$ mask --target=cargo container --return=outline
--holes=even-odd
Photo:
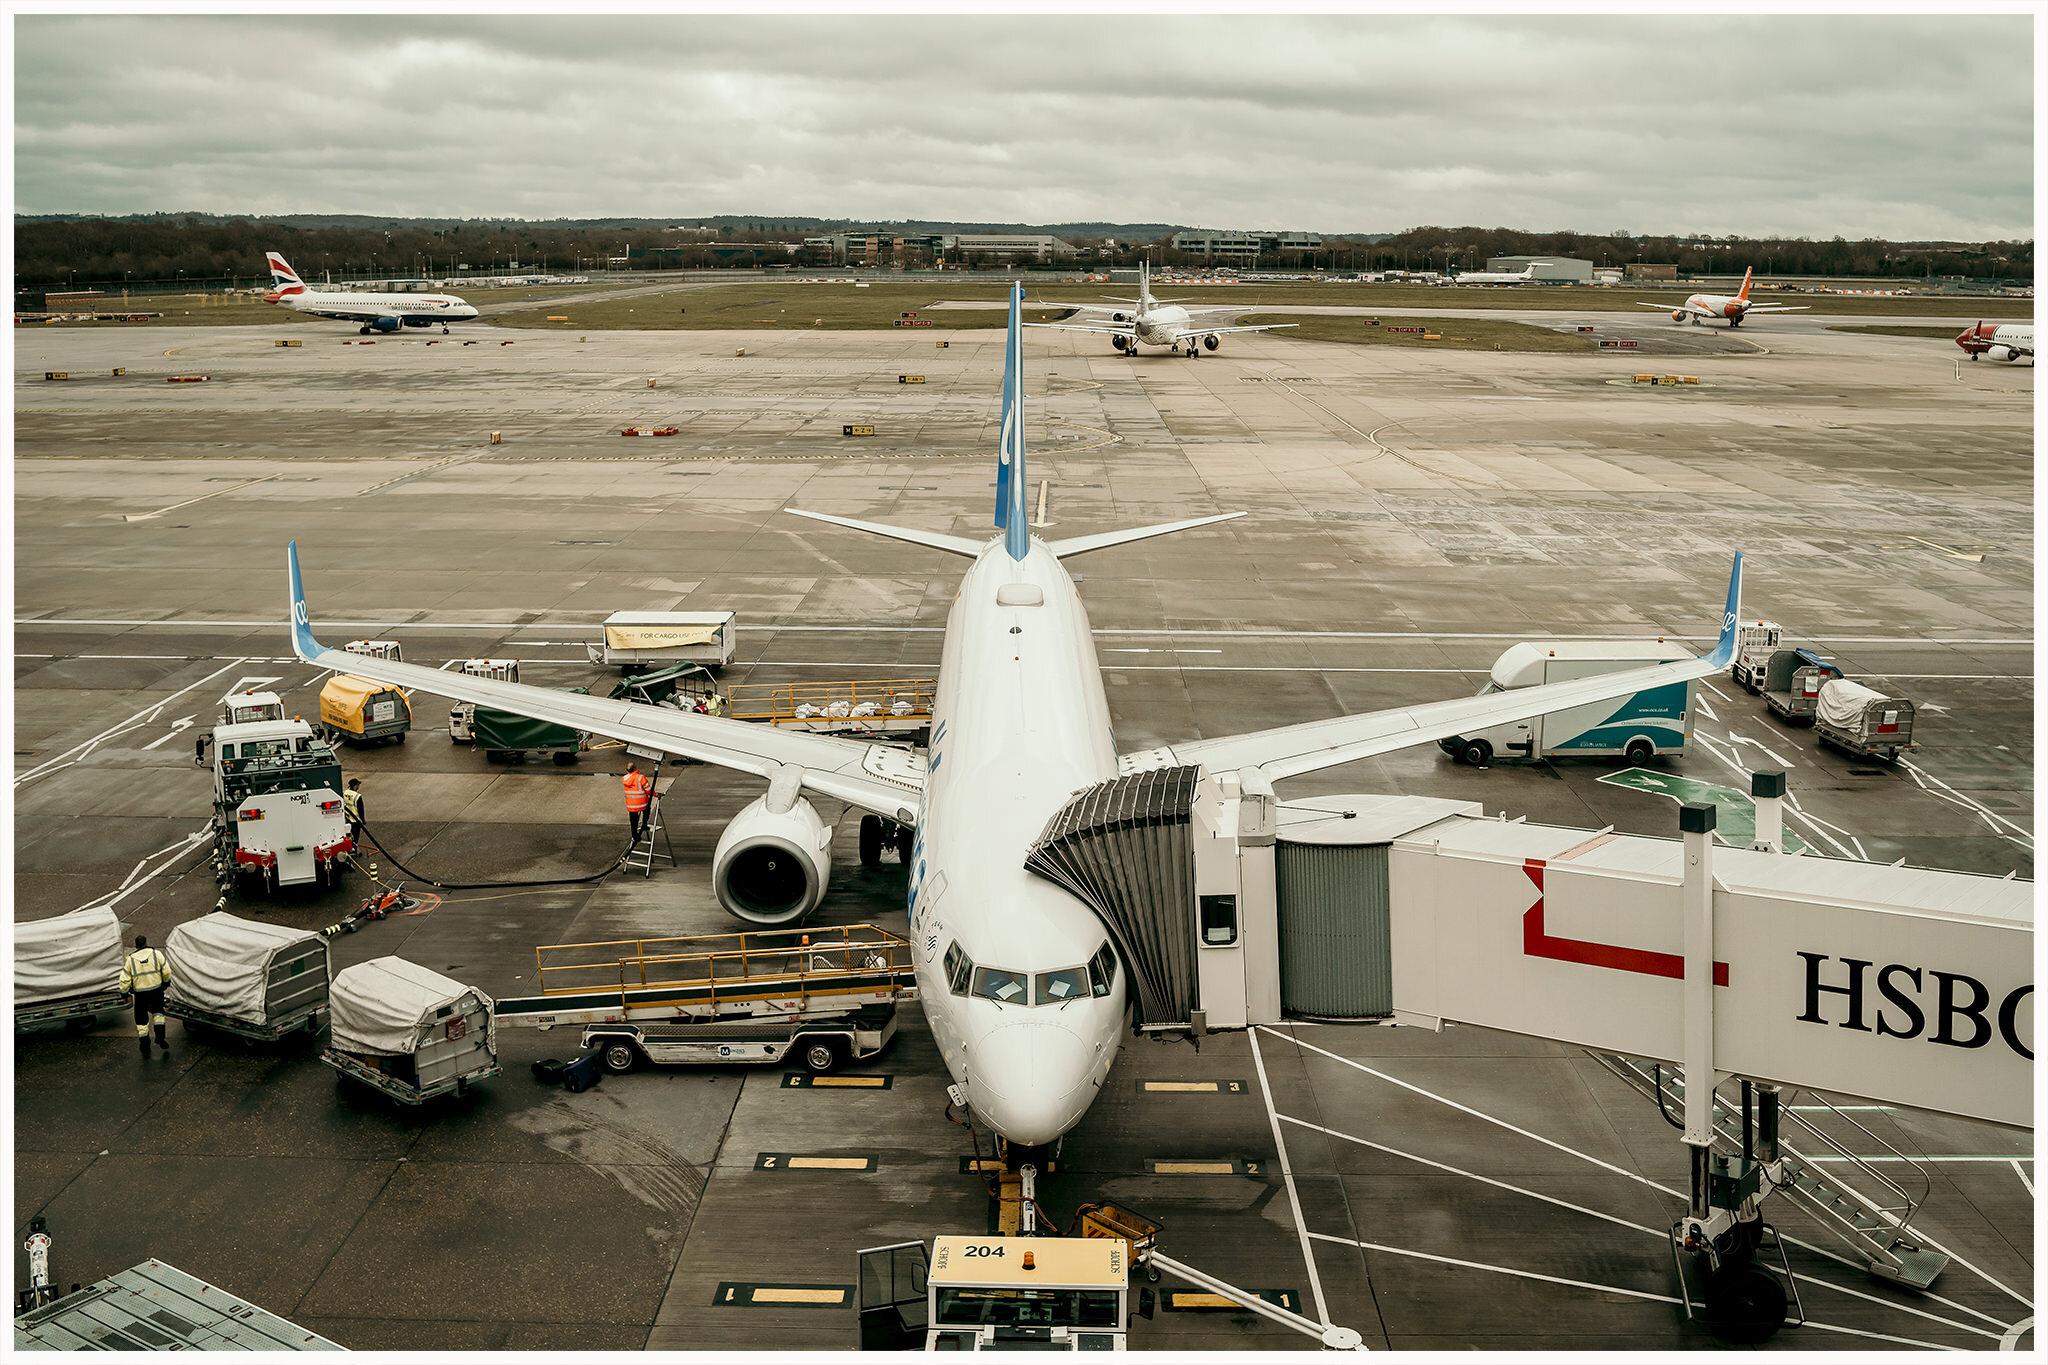
[[[1842,677],[1841,669],[1808,650],[1779,650],[1772,655],[1764,673],[1762,692],[1768,709],[1790,723],[1812,723],[1817,708],[1820,691],[1827,681]]]
[[[1822,742],[1857,756],[1885,758],[1894,762],[1902,751],[1916,747],[1912,742],[1915,709],[1912,701],[1892,696],[1860,684],[1839,678],[1824,683],[1818,697],[1815,719],[1816,734]]]
[[[1606,700],[1440,740],[1439,748],[1460,761],[1482,766],[1497,756],[1527,758],[1622,756],[1633,762],[1684,751],[1692,717],[1693,683],[1666,684],[1626,697]],[[1693,658],[1684,647],[1664,641],[1557,641],[1517,643],[1499,657],[1480,695],[1595,676]]]
[[[412,721],[409,700],[400,688],[353,675],[335,674],[323,686],[319,700],[323,732],[329,740],[357,745],[386,742],[403,743]]]
[[[317,1035],[326,1017],[330,989],[327,941],[320,933],[236,918],[216,911],[171,929],[166,946],[174,971],[165,999],[166,1014],[244,1037],[269,1041],[300,1030]]]
[[[479,705],[475,707],[469,726],[475,744],[491,763],[524,762],[528,754],[549,754],[557,765],[566,766],[576,762],[584,742],[584,734],[572,727],[520,716],[513,713]],[[557,690],[583,694],[588,688],[578,687]]]
[[[60,1023],[85,1028],[98,1013],[119,1009],[125,1003],[119,977],[125,954],[122,929],[112,909],[100,906],[36,920],[17,921],[14,926],[14,1010],[16,1027]]]
[[[471,1085],[498,1074],[492,1000],[481,991],[400,958],[389,955],[342,970],[331,981],[331,1043],[320,1059],[344,1077],[407,1105],[417,1105],[439,1095],[464,1092]]]

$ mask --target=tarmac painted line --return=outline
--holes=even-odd
[[[2013,1159],[2011,1163],[2013,1170],[2025,1187],[2029,1198],[2033,1198],[2033,1184],[2021,1164],[2019,1159]]]
[[[1472,1261],[1321,1233],[1310,1233],[1313,1239],[1465,1268],[1485,1271],[1569,1287],[1677,1305],[1683,1301],[1673,1296],[1617,1287]]]
[[[2004,825],[2018,835],[2031,839],[2031,831],[2000,815],[1960,792],[1939,778],[1907,759],[1901,758],[1900,763],[1918,782],[1922,777],[1933,782],[1964,804],[1984,815],[1987,819]]]
[[[2030,1316],[2017,1323],[2013,1324],[2001,1341],[2000,1351],[2016,1351],[2019,1338],[2032,1330],[2034,1323],[2034,1317]]]
[[[124,514],[121,520],[132,523],[159,517],[170,511],[185,507],[251,486],[283,477],[283,474],[272,474],[241,483],[143,514]]]
[[[1317,1321],[1326,1328],[1332,1326],[1310,1239],[1312,1235],[1307,1229],[1278,1116],[1273,1101],[1256,1032],[1248,1030],[1261,1095],[1269,1120],[1315,1304]]]
[[[94,737],[37,767],[17,776],[14,784],[17,790],[31,780],[62,767],[71,766],[86,756],[102,742],[153,720],[171,702],[236,666],[250,661],[247,656],[239,656],[221,667]]]

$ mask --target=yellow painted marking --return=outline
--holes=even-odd
[[[1169,1162],[1161,1161],[1154,1164],[1153,1170],[1154,1174],[1199,1174],[1203,1175],[1236,1173],[1235,1164],[1230,1162]]]
[[[1191,1092],[1215,1092],[1218,1088],[1217,1083],[1213,1081],[1193,1082],[1148,1081],[1143,1084],[1146,1091]]]
[[[825,1169],[866,1171],[868,1164],[867,1158],[823,1157],[793,1157],[786,1163],[790,1169]]]
[[[1237,1308],[1243,1306],[1219,1294],[1183,1291],[1175,1291],[1170,1294],[1175,1308]]]
[[[884,1085],[886,1078],[877,1076],[819,1076],[812,1079],[811,1083],[812,1087],[849,1087],[876,1088]]]
[[[750,1301],[757,1303],[809,1303],[840,1304],[846,1301],[846,1292],[841,1289],[757,1288],[750,1293]]]
[[[1971,562],[1982,562],[1984,556],[1980,554],[1964,554],[1924,539],[1909,535],[1904,538],[1937,550],[1944,554],[1954,558]]]

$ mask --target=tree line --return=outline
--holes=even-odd
[[[247,287],[269,283],[263,253],[279,250],[308,281],[419,277],[446,279],[501,273],[587,273],[625,256],[635,268],[706,268],[781,263],[813,268],[847,264],[826,248],[779,249],[803,236],[773,224],[679,233],[659,228],[578,228],[496,221],[412,228],[309,227],[243,220],[215,222],[169,217],[16,222],[16,286],[37,292],[65,288]],[[1865,240],[1530,232],[1504,228],[1422,226],[1379,239],[1327,236],[1319,248],[1263,255],[1260,267],[1338,271],[1483,269],[1492,256],[1561,255],[1616,268],[1638,262],[1675,265],[1681,276],[1736,273],[1752,265],[1762,274],[1920,279],[1946,277],[2032,281],[2032,241],[1911,243]],[[1134,266],[1143,258],[1159,265],[1197,267],[1226,262],[1175,250],[1168,235],[1152,242],[1068,238],[1083,254],[1069,264]],[[1021,263],[1015,257],[951,259],[947,264],[1001,270]],[[905,264],[928,264],[930,252],[911,252]]]

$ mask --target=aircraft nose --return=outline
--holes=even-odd
[[[1076,1122],[1088,1103],[1087,1082],[1094,1058],[1080,1036],[1060,1025],[1031,1023],[1009,1025],[995,1030],[974,1044],[971,1059],[971,1101],[977,1117],[1014,1144],[1037,1145],[1054,1141]]]

